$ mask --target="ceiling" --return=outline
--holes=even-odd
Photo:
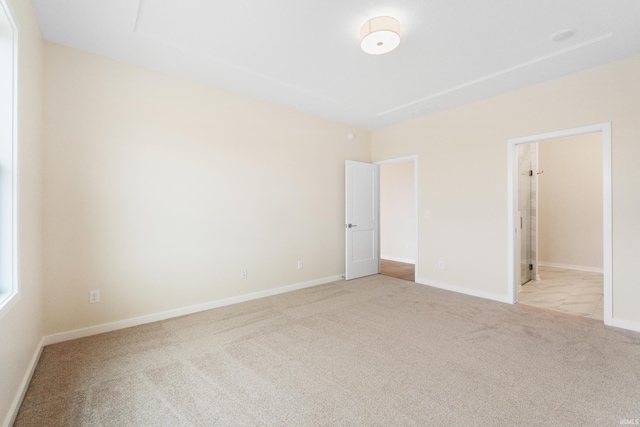
[[[33,0],[43,34],[47,40],[150,69],[178,76],[361,128],[372,130],[440,111],[581,70],[640,54],[640,1],[636,0],[331,0],[225,0]],[[401,43],[397,49],[385,55],[367,55],[359,47],[359,29],[368,19],[381,15],[395,16],[402,24]],[[560,42],[550,41],[552,34],[564,29],[576,29],[574,37]]]

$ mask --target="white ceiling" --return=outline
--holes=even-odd
[[[372,130],[627,57],[640,54],[640,0],[323,0],[33,0],[44,37],[51,41],[151,69],[186,78],[355,126]],[[378,15],[392,15],[402,23],[401,46],[387,55],[368,55],[359,49],[359,29],[364,22]],[[576,35],[558,43],[550,40],[551,34],[566,28],[576,29]]]

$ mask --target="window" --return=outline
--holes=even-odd
[[[0,0],[0,317],[5,315],[18,298],[16,247],[16,218],[16,149],[16,108],[16,48],[17,44],[16,29],[6,4],[4,0]]]

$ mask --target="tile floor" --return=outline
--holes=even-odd
[[[521,287],[518,296],[518,303],[595,319],[603,321],[603,274],[550,267],[540,267],[539,271],[542,281],[531,281]]]

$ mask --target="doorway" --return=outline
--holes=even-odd
[[[417,246],[417,156],[406,157],[379,162],[380,170],[380,274],[387,276],[415,282],[416,274]]]
[[[602,138],[599,132],[518,145],[518,207],[520,242],[520,286],[518,298],[518,303],[603,321],[603,299],[602,236]]]
[[[597,125],[515,139],[508,141],[509,195],[509,290],[511,302],[516,303],[521,290],[544,284],[546,275],[548,281],[547,285],[553,286],[553,282],[566,284],[566,277],[571,276],[576,277],[582,274],[587,282],[591,280],[595,286],[597,280],[592,274],[601,274],[602,306],[604,323],[611,324],[613,310],[612,305],[612,286],[611,207],[611,123]],[[545,237],[545,247],[538,243],[539,235],[543,230],[539,228],[539,179],[544,176],[544,167],[538,167],[540,148],[544,144],[559,144],[558,139],[576,137],[587,134],[600,140],[601,146],[600,174],[602,182],[600,220],[602,225],[599,246],[602,268],[595,266],[590,269],[599,271],[586,271],[578,260],[576,264],[548,261],[555,259],[573,259],[557,253],[567,250],[561,243],[567,243],[566,236],[554,242],[548,242],[549,238]],[[547,215],[546,218],[557,218],[560,222],[565,221],[565,227],[573,227],[582,221],[581,215],[574,214],[560,220],[560,215]],[[574,188],[575,193],[557,196],[569,200],[573,197],[586,197],[581,195],[582,187]],[[530,162],[531,167],[528,173],[524,174],[520,164]],[[562,230],[562,224],[555,223],[550,229]],[[529,295],[522,294],[523,304]],[[562,185],[556,183],[558,191]],[[593,240],[589,245],[593,249]],[[542,281],[534,281],[537,277]],[[528,155],[529,159],[522,161]]]

